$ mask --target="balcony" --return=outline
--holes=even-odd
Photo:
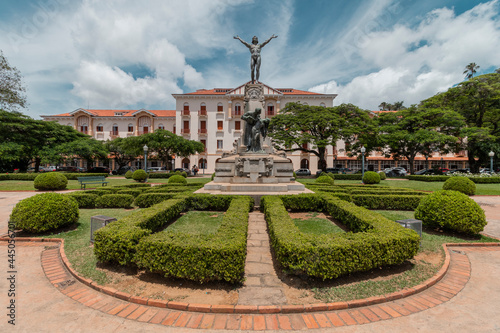
[[[184,135],[188,135],[190,134],[190,130],[189,128],[187,129],[181,129],[181,134]]]
[[[232,115],[233,118],[241,118],[242,114],[241,115],[241,111],[239,112],[233,112]]]
[[[127,134],[127,138],[128,137],[134,136],[134,132],[128,132]]]
[[[97,132],[96,135],[96,139],[104,139],[104,133],[102,132]]]
[[[199,110],[198,112],[198,116],[201,117],[206,117],[207,115],[207,110]]]
[[[198,134],[204,136],[208,135],[207,134],[207,129],[198,129]]]
[[[115,139],[115,138],[119,137],[119,132],[117,131],[110,131],[110,137],[111,139]]]
[[[190,110],[182,110],[182,116],[190,116]]]

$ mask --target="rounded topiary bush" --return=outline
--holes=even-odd
[[[446,180],[443,186],[443,190],[451,190],[458,191],[467,195],[474,195],[476,190],[476,186],[474,182],[472,182],[469,178],[465,177],[450,177],[450,178]]]
[[[376,184],[380,183],[381,177],[380,179],[380,175],[376,172],[372,171],[366,171],[363,176],[362,180],[364,184]]]
[[[48,173],[43,173],[37,176],[34,181],[34,187],[39,190],[62,190],[66,189],[67,184],[68,180],[62,173],[56,172],[46,172]]]
[[[385,173],[386,172],[381,171],[379,172],[378,173],[380,177],[380,180],[385,180],[387,177]]]
[[[128,170],[125,174],[125,178],[128,179],[132,179],[133,173],[131,170]]]
[[[476,234],[483,230],[485,225],[487,224],[484,212],[476,202],[463,193],[457,191],[441,190],[423,197],[415,212],[415,218],[423,221],[423,225],[433,227],[439,227],[450,230],[468,234]]]
[[[39,194],[21,201],[15,206],[10,217],[10,221],[15,223],[15,227],[31,233],[39,233],[53,230],[66,225],[70,225],[77,222],[79,217],[78,202],[70,196],[54,193],[45,193]]]
[[[135,181],[142,182],[146,180],[148,176],[145,170],[141,169],[137,169],[139,170],[134,171],[132,177]]]
[[[324,175],[320,175],[315,181],[315,183],[323,184],[334,185],[334,178],[333,180],[330,176]]]
[[[175,183],[178,184],[187,184],[187,181],[183,176],[179,175],[173,175],[168,179],[168,183],[171,184]]]

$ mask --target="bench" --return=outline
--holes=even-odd
[[[90,176],[88,177],[77,177],[77,179],[81,186],[82,187],[80,188],[85,190],[86,185],[89,184],[102,184],[103,187],[109,183],[104,176]]]

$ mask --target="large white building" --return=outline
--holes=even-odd
[[[234,141],[241,137],[244,126],[241,116],[244,112],[243,108],[244,84],[236,88],[226,88],[202,89],[189,93],[172,95],[176,100],[176,110],[125,110],[79,109],[63,114],[42,116],[43,119],[70,126],[99,140],[110,140],[119,137],[135,136],[153,132],[158,129],[168,130],[187,139],[198,141],[204,144],[205,152],[185,158],[176,157],[175,168],[183,167],[191,169],[196,164],[202,173],[212,174],[215,168],[215,161],[220,158],[223,152],[232,149]],[[262,117],[271,118],[278,113],[287,103],[294,102],[310,105],[331,107],[336,94],[322,94],[290,88],[273,88],[264,84],[265,109],[262,113]],[[467,159],[465,155],[436,155],[427,159],[417,156],[415,170],[435,166],[451,168],[465,168]],[[355,157],[349,157],[343,142],[339,141],[335,147],[327,147],[327,166],[350,168],[354,170],[361,168],[361,162]],[[287,154],[296,168],[309,168],[313,174],[318,170],[318,158],[313,154],[298,151]],[[366,167],[370,170],[381,170],[388,167],[399,166],[407,167],[407,161],[395,161],[376,152],[366,158]],[[162,166],[160,161],[150,158],[147,167]],[[133,166],[142,168],[142,158]],[[111,160],[109,167],[115,169],[115,162]],[[79,161],[82,167],[84,161]],[[167,166],[168,170],[173,166]]]

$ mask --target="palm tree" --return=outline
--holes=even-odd
[[[380,110],[380,111],[384,111],[388,109],[387,108],[388,103],[384,102],[383,102],[378,106]]]
[[[480,66],[475,63],[471,63],[466,66],[464,72],[462,73],[467,75],[466,76],[467,79],[471,79],[473,76],[477,71],[480,67]]]
[[[404,103],[404,101],[398,101],[393,104],[393,108],[395,111],[399,111],[407,108],[403,105]]]

